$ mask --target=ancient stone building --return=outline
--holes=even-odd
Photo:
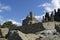
[[[44,28],[41,22],[37,22],[39,21],[37,20],[32,12],[30,12],[29,16],[28,16],[23,20],[22,27],[20,27],[20,31],[22,31],[24,33],[33,33],[44,30]]]
[[[38,22],[35,17],[33,13],[31,11],[29,15],[30,16],[25,17],[27,18],[23,20],[23,24],[21,25],[26,25],[31,24],[38,23]]]
[[[8,28],[0,28],[0,39],[2,40],[6,40],[4,39],[8,40],[6,39],[11,40],[38,40],[35,38],[40,38],[41,36],[41,38],[45,37],[45,36],[40,34],[41,31],[42,33],[43,34],[43,32],[47,32],[45,31],[42,30],[51,30],[49,31],[54,30],[54,32],[56,28],[57,32],[60,32],[60,10],[59,8],[56,12],[56,10],[52,11],[50,15],[49,16],[49,12],[46,12],[45,16],[43,16],[42,22],[38,22],[38,19],[37,21],[33,13],[31,11],[29,15],[30,16],[28,16],[23,20],[22,25],[23,26],[17,27],[13,26],[12,28],[12,26]],[[46,33],[50,34],[49,33],[49,32]],[[36,33],[37,33],[37,34],[36,35]],[[38,35],[38,33],[39,33],[39,34]]]
[[[59,8],[56,12],[56,10],[52,11],[50,15],[49,15],[48,11],[43,18],[42,22],[45,29],[55,29],[56,25],[60,25],[60,10]]]
[[[59,8],[56,12],[56,10],[52,11],[50,15],[48,14],[50,13],[46,12],[45,17],[43,20],[43,22],[54,21],[60,21],[60,10]]]

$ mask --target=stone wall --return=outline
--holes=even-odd
[[[43,22],[45,23],[39,24],[41,23],[30,25],[32,26],[27,25],[29,26],[25,27],[24,25],[25,29],[26,30],[22,29],[23,30],[27,32],[29,31],[27,30],[30,30],[31,29],[32,33],[31,32],[27,34],[21,33],[23,32],[18,30],[19,28],[18,27],[14,28],[16,27],[12,28],[14,27],[8,28],[0,28],[2,35],[3,37],[7,36],[5,35],[9,33],[7,32],[10,32],[8,36],[8,40],[20,40],[18,39],[27,40],[35,40],[37,38],[41,37],[45,37],[45,36],[38,34],[33,34],[33,32],[42,32],[40,31],[41,29],[45,28],[44,31],[45,29],[50,30],[55,29],[55,25],[60,25],[60,22]],[[4,40],[3,39],[5,40],[5,38],[0,38],[0,40]],[[33,28],[28,28],[26,27],[31,27]],[[43,26],[41,25],[43,24]],[[37,30],[37,28],[38,28],[38,29]],[[44,30],[42,30],[42,31],[43,31]],[[45,30],[45,32],[46,32],[46,31]]]
[[[55,29],[55,22],[44,22],[43,25],[44,28],[47,29]]]
[[[3,38],[4,37],[5,37],[7,33],[8,35],[9,29],[7,28],[0,28]]]
[[[60,26],[60,22],[53,21],[55,22],[45,22],[43,23],[43,27],[46,29],[55,29],[55,25],[56,25]]]
[[[56,25],[60,25],[60,22],[56,22],[55,21]]]

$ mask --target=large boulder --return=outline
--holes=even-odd
[[[28,40],[26,36],[25,38],[25,34],[17,30],[14,30],[10,31],[10,33],[8,37],[8,40]]]

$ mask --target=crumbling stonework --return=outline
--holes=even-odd
[[[26,26],[24,25],[26,25],[38,23],[38,22],[35,17],[33,13],[31,11],[29,15],[29,16],[26,17],[26,19],[24,19],[22,25]]]
[[[10,28],[0,28],[2,36],[1,34],[1,37],[5,37],[6,35],[7,33],[8,35],[9,29]]]
[[[31,11],[30,14],[30,15],[26,17],[27,18],[23,20],[22,26],[18,27],[14,27],[4,28],[0,28],[0,40],[59,40],[60,38],[60,32],[59,34],[60,30],[60,9],[58,9],[57,13],[55,9],[53,13],[52,11],[52,15],[51,13],[50,17],[48,11],[45,16],[44,18],[43,16],[42,22],[38,22],[35,17],[32,13]]]

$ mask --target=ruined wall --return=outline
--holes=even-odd
[[[44,22],[43,25],[45,29],[55,29],[55,22]]]
[[[60,25],[60,22],[55,22],[56,25]]]
[[[56,25],[60,26],[60,22],[59,22],[53,21],[55,22],[46,22],[42,23],[45,29],[55,29],[55,25]]]
[[[7,28],[0,28],[3,38],[4,37],[5,37],[7,33],[8,35],[9,29]]]

